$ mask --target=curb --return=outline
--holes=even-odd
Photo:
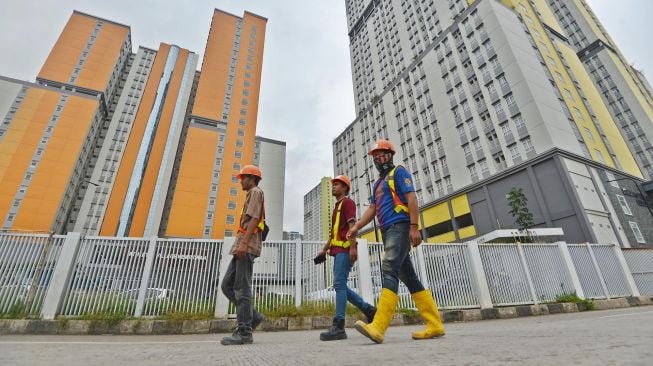
[[[126,335],[202,334],[215,333],[231,333],[236,325],[236,319],[192,320],[181,320],[175,321],[143,319],[135,319],[119,321],[95,320],[82,320],[62,318],[55,320],[0,319],[0,335],[21,335],[25,334],[52,335],[96,335],[103,334]],[[462,322],[497,319],[501,319],[587,311],[583,303],[555,303],[550,304],[526,305],[480,309],[446,310],[440,311],[443,322]],[[260,330],[268,332],[302,330],[325,329],[331,326],[332,318],[328,316],[266,319],[260,326]],[[653,305],[653,297],[634,297],[594,300],[595,310],[602,310]],[[391,321],[391,325],[408,325],[421,324],[423,320],[417,315],[396,313]],[[346,327],[352,328],[358,317],[348,316],[346,320]]]

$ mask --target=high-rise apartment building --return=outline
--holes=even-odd
[[[514,218],[510,215],[505,194],[513,187],[523,187],[537,227],[563,227],[567,241],[614,242],[629,247],[653,242],[653,222],[647,201],[638,186],[648,175],[646,146],[650,146],[647,129],[653,128],[650,91],[640,73],[629,67],[583,1],[508,0],[444,1],[418,0],[346,0],[357,118],[333,141],[334,172],[343,172],[353,178],[367,174],[368,179],[353,180],[352,196],[360,205],[367,201],[369,185],[376,174],[366,153],[377,138],[389,138],[399,149],[394,161],[405,166],[413,174],[422,212],[420,221],[431,243],[464,240],[497,229],[514,227]],[[612,59],[608,66],[600,67],[595,59]],[[634,118],[621,107],[627,103]],[[619,103],[615,89],[624,96]]]
[[[0,112],[3,119],[2,138],[0,142],[2,174],[0,185],[3,194],[0,204],[4,229],[35,231],[64,231],[74,215],[71,211],[79,191],[83,189],[98,146],[101,142],[106,119],[112,112],[114,99],[119,90],[120,78],[131,52],[131,33],[127,26],[74,11],[38,75],[36,84],[3,78],[0,98],[6,102]]]
[[[269,227],[268,240],[283,240],[283,221],[285,189],[285,166],[286,146],[285,142],[270,139],[257,136],[256,138],[254,156],[254,163],[259,166],[264,174],[264,179],[260,182],[260,186],[264,193],[264,197],[266,209],[266,221]]]
[[[266,19],[248,12],[240,17],[215,9],[201,70],[197,70],[199,59],[198,54],[178,46],[162,43],[157,50],[139,47],[136,53],[132,52],[130,27],[76,11],[72,15],[38,75],[36,84],[5,78],[0,79],[0,115],[3,119],[0,128],[0,207],[4,230],[77,231],[89,235],[125,236],[157,236],[218,238],[234,235],[245,195],[235,176],[244,164],[261,163],[264,176],[273,178],[265,182],[269,197],[267,215],[276,236],[280,238],[283,224],[283,181],[285,169],[285,143],[256,137],[256,126]]]
[[[254,162],[254,147],[266,22],[265,18],[246,12],[242,18],[216,9],[213,16],[200,76],[190,115],[190,124],[169,211],[169,218],[165,232],[168,236],[216,237],[233,236],[238,230],[238,217],[245,198],[236,175],[241,167]],[[213,151],[206,151],[207,146],[213,147]]]
[[[331,181],[331,177],[323,177],[318,185],[311,189],[308,193],[304,195],[304,239],[318,241],[316,240],[324,241],[328,240],[330,234],[331,216],[335,203],[335,199],[332,194]]]

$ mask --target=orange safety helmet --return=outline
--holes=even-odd
[[[253,165],[246,165],[241,168],[240,173],[236,175],[238,179],[242,179],[243,174],[244,175],[251,175],[256,176],[260,179],[262,179],[262,176],[261,171],[257,166]]]
[[[332,179],[331,182],[333,183],[337,181],[341,182],[345,184],[347,188],[347,190],[351,190],[351,183],[349,178],[345,175],[339,175]]]
[[[391,151],[393,155],[397,152],[396,151],[393,144],[388,140],[384,139],[380,139],[374,144],[372,148],[368,153],[368,155],[372,155],[375,151],[380,150],[387,150]]]

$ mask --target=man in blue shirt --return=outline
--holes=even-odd
[[[383,287],[374,319],[369,325],[362,321],[356,322],[355,327],[359,332],[377,343],[382,343],[387,329],[396,309],[399,299],[397,294],[400,280],[406,285],[426,325],[426,329],[412,334],[412,339],[428,339],[443,336],[445,333],[436,304],[429,290],[425,289],[419,280],[409,256],[411,248],[419,245],[422,240],[418,225],[418,205],[411,174],[403,167],[392,164],[395,148],[389,140],[379,140],[369,152],[380,175],[375,183],[370,205],[358,222],[351,227],[347,235],[348,239],[355,238],[358,230],[368,224],[376,214],[382,233],[385,255],[382,263]]]

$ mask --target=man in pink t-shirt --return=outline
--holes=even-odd
[[[336,294],[336,314],[334,318],[332,327],[327,331],[320,334],[320,339],[324,341],[346,339],[347,336],[344,329],[346,304],[348,300],[366,315],[368,322],[373,320],[376,309],[373,305],[367,303],[354,291],[347,286],[347,281],[351,267],[357,259],[357,240],[346,240],[347,233],[356,220],[356,206],[353,200],[347,197],[350,189],[350,181],[348,177],[341,175],[332,180],[332,193],[337,200],[332,215],[330,237],[319,255],[329,254],[334,257],[334,287]]]

